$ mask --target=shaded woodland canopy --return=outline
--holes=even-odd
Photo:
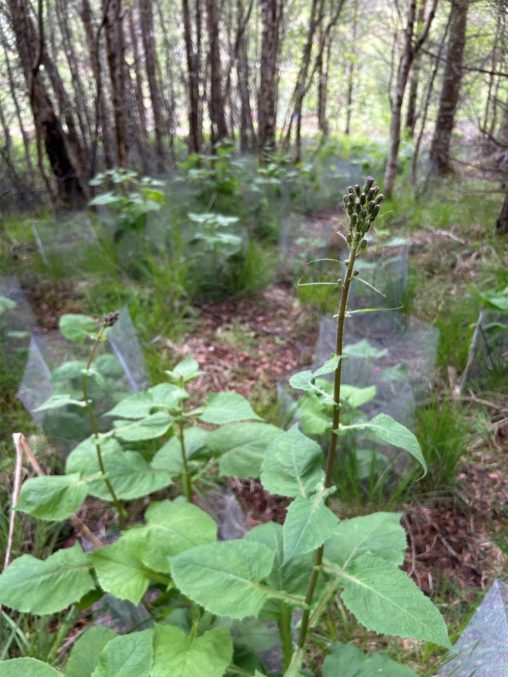
[[[104,168],[131,167],[145,174],[162,175],[187,153],[209,153],[220,143],[232,142],[243,152],[257,153],[261,163],[278,150],[301,161],[309,138],[322,143],[332,134],[362,134],[387,140],[385,190],[389,195],[395,187],[402,153],[411,155],[411,178],[415,184],[423,166],[428,174],[444,175],[459,167],[468,172],[479,172],[504,187],[508,167],[507,6],[502,0],[165,0],[5,0],[0,8],[0,171],[3,179],[0,200],[3,204],[34,204],[51,198],[55,204],[80,206],[90,197],[89,179]],[[498,224],[499,230],[508,230],[508,204],[506,200]]]

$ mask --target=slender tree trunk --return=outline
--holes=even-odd
[[[212,146],[225,139],[228,135],[226,122],[224,100],[222,89],[222,69],[220,51],[218,2],[215,0],[206,0],[207,27],[209,44],[210,86],[209,95],[209,113],[211,125],[211,136]]]
[[[155,38],[152,0],[139,0],[140,12],[141,30],[145,59],[145,66],[149,89],[154,128],[155,146],[158,168],[160,172],[164,167],[165,158],[164,141],[163,100],[160,90],[157,74],[158,68],[155,46]]]
[[[500,214],[496,222],[496,232],[499,234],[508,234],[508,190],[505,195],[504,201],[501,209]]]
[[[188,145],[190,153],[200,153],[202,149],[202,133],[200,107],[200,78],[201,56],[200,45],[201,47],[201,15],[200,0],[195,0],[195,15],[196,31],[195,41],[193,37],[192,22],[189,4],[189,0],[182,0],[182,8],[184,28],[184,36],[186,52],[187,70],[188,81],[187,85],[188,105],[188,116],[189,128]]]
[[[358,38],[358,0],[354,0],[352,38],[350,49],[350,55],[348,60],[347,79],[346,102],[346,116],[344,132],[346,136],[349,136],[351,132],[351,128],[353,101],[354,93],[355,71],[355,64],[357,56],[357,51],[356,42]]]
[[[281,23],[283,15],[283,0],[260,0],[261,9],[262,29],[260,79],[258,98],[258,147],[261,163],[272,153],[276,146],[277,90],[277,73]]]
[[[326,42],[325,54],[319,53],[317,59],[318,81],[318,94],[317,98],[318,112],[318,127],[324,141],[328,138],[330,131],[327,113],[328,87],[328,79],[332,40],[331,33]],[[321,32],[320,41],[324,39],[322,25]]]
[[[240,102],[240,146],[242,151],[251,150],[255,147],[256,139],[250,97],[250,81],[248,51],[248,36],[244,26],[246,19],[243,0],[237,0],[237,26],[238,44],[237,67],[237,75],[238,91]]]
[[[452,0],[450,24],[445,67],[437,117],[430,149],[430,157],[432,172],[439,175],[445,175],[451,171],[450,154],[450,146],[455,114],[459,100],[463,61],[463,57],[466,39],[467,14],[470,0]]]
[[[9,8],[17,46],[29,93],[30,104],[38,137],[43,141],[50,166],[57,183],[58,196],[64,204],[75,206],[83,204],[86,198],[84,189],[67,148],[65,136],[62,126],[58,118],[44,81],[43,72],[40,68],[45,50],[44,44],[42,0],[39,0],[38,14],[39,19],[37,32],[31,18],[27,0],[9,0]]]
[[[105,19],[105,28],[107,51],[107,57],[110,76],[114,119],[116,146],[116,159],[119,167],[128,167],[128,127],[126,105],[125,40],[123,30],[123,19],[122,0],[102,0],[103,15]]]
[[[414,31],[416,16],[416,6],[417,0],[409,0],[408,12],[405,33],[404,46],[398,69],[395,94],[392,105],[390,128],[390,142],[389,153],[384,180],[384,192],[387,197],[392,195],[398,167],[398,155],[401,138],[402,107],[410,70],[414,59],[426,38],[430,29],[431,24],[434,17],[437,4],[437,0],[434,1],[424,27],[419,37],[414,43]]]
[[[128,13],[130,41],[132,48],[134,76],[134,82],[130,82],[134,87],[136,105],[138,112],[139,128],[144,141],[148,147],[150,146],[145,102],[143,87],[143,80],[137,27],[134,14],[134,7],[130,6],[127,11]]]
[[[411,75],[409,89],[405,126],[410,137],[413,138],[416,121],[416,113],[418,94],[418,87],[420,75],[420,55],[417,55],[414,60],[411,71]],[[418,32],[421,31],[424,24],[426,4],[426,0],[420,0],[418,11],[417,22]]]

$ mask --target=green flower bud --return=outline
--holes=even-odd
[[[378,205],[379,205],[384,201],[385,197],[383,194],[379,194],[376,198],[375,202],[377,206]]]
[[[361,192],[361,188],[359,184],[355,184],[354,189],[355,192],[357,196],[360,196]]]
[[[348,193],[350,194],[354,194],[354,190],[353,186],[349,186],[347,190]]]
[[[363,250],[365,250],[367,246],[367,241],[364,239],[363,239],[360,244],[360,248]]]
[[[365,205],[366,201],[366,195],[363,191],[360,196],[360,203],[363,205]]]
[[[367,176],[364,186],[364,191],[367,191],[373,186],[374,182],[374,177],[370,176]]]
[[[375,205],[371,212],[371,221],[373,221],[378,214],[380,210],[380,206],[379,205]]]

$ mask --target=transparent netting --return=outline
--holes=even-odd
[[[67,341],[56,331],[43,335],[34,333],[31,338],[24,372],[18,391],[18,397],[23,405],[54,445],[65,453],[91,433],[90,425],[84,408],[71,404],[61,407],[39,410],[51,396],[69,395],[76,400],[82,400],[82,371],[86,366],[87,350],[78,344]],[[101,429],[107,429],[111,422],[103,415],[127,394],[141,390],[147,386],[146,370],[140,346],[127,309],[123,309],[116,324],[110,331],[107,342],[103,346],[93,365],[98,376],[90,378],[89,386],[92,403]]]
[[[495,580],[478,608],[449,654],[450,661],[445,664],[438,672],[439,677],[506,677],[508,673],[508,586],[500,580]]]
[[[74,265],[82,261],[92,249],[96,248],[98,244],[98,237],[88,216],[84,211],[55,220],[36,221],[32,222],[32,231],[38,252],[43,262],[47,265],[56,265],[62,262],[65,266]]]
[[[333,242],[335,234],[330,220],[316,218],[311,220],[304,216],[296,213],[291,213],[282,220],[279,243],[279,274],[292,273],[298,274],[302,272],[305,265],[311,260],[326,256]]]
[[[481,389],[492,386],[495,390],[496,380],[506,379],[508,360],[508,313],[482,310],[477,321],[471,343],[467,364],[462,379],[462,388]]]
[[[24,366],[29,350],[31,335],[37,325],[29,304],[16,276],[1,276],[0,281],[0,362],[4,372],[8,373],[15,381],[20,382]]]

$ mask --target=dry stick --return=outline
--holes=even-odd
[[[351,246],[349,258],[342,291],[337,323],[336,351],[339,361],[334,376],[334,405],[332,429],[327,459],[324,485],[325,489],[330,487],[333,482],[333,469],[337,446],[338,434],[340,423],[340,406],[341,376],[344,328],[349,290],[353,274],[358,242],[354,241]],[[289,674],[294,674],[302,657],[308,630],[312,603],[324,553],[323,545],[315,552],[314,565],[310,578],[305,599],[306,607],[303,612],[297,646],[289,670]]]
[[[9,526],[7,543],[4,560],[3,568],[4,572],[9,564],[12,550],[12,546],[14,535],[15,518],[16,516],[15,508],[17,504],[21,486],[22,467],[23,453],[20,444],[17,443],[17,437],[21,435],[17,432],[13,436],[16,452],[16,461],[14,475],[14,483],[11,501],[11,509],[9,521]]]
[[[22,460],[25,455],[35,473],[40,477],[44,477],[45,474],[30,447],[25,437],[22,433],[14,433],[12,436],[16,452],[16,473],[18,470],[18,461],[20,466],[19,473],[21,477]],[[103,546],[102,542],[97,538],[89,528],[77,515],[73,515],[69,520],[77,532],[84,536],[98,548]],[[15,480],[11,513],[11,517],[12,529],[14,526],[15,512],[15,508],[19,494],[20,486],[18,486],[18,493],[16,493],[16,475]],[[6,552],[6,563],[4,563],[4,570],[8,564]],[[9,536],[10,536],[11,525],[10,523]]]

